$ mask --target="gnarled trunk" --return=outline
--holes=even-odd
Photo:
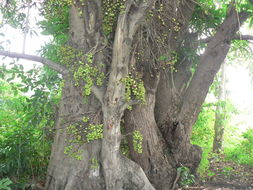
[[[67,75],[63,76],[64,84],[59,109],[59,118],[58,118],[55,130],[55,137],[52,149],[52,152],[48,169],[46,185],[46,190],[58,190],[88,189],[86,190],[96,189],[100,190],[105,189],[105,184],[100,160],[101,145],[102,143],[100,139],[87,142],[87,137],[86,139],[88,123],[84,122],[82,118],[89,118],[92,124],[99,124],[103,121],[101,113],[101,105],[97,98],[93,94],[89,96],[85,97],[82,87],[74,80],[72,70]],[[70,7],[70,37],[69,44],[72,48],[81,52],[84,54],[88,52],[93,48],[100,48],[101,44],[101,21],[100,14],[101,4],[99,0],[87,1],[85,6],[77,5]],[[94,61],[99,61],[103,58],[101,53],[95,56]],[[71,67],[75,67],[76,63],[68,63]],[[80,13],[81,10],[83,14]],[[89,12],[89,14],[84,14]]]
[[[89,104],[85,104],[80,88],[74,86],[71,76],[65,76],[65,84],[62,93],[62,97],[59,109],[59,117],[55,129],[55,136],[47,176],[46,190],[74,190],[72,189],[81,190],[85,189],[89,190],[96,189],[100,190],[105,189],[105,186],[101,168],[99,162],[95,169],[92,165],[92,159],[100,160],[101,140],[97,140],[87,143],[82,139],[76,143],[70,141],[73,140],[79,135],[84,134],[84,129],[86,126],[82,123],[83,118],[97,113],[100,107],[94,96],[89,98]],[[78,134],[75,134],[76,129],[69,126],[74,126],[79,129]],[[73,146],[68,151],[67,150],[69,146]]]
[[[172,187],[173,182],[176,176],[176,165],[174,160],[169,148],[166,143],[156,123],[154,115],[155,98],[155,94],[159,80],[159,76],[156,75],[152,77],[147,73],[144,78],[145,84],[146,84],[145,88],[147,89],[146,94],[146,101],[144,104],[138,105],[133,106],[132,111],[125,111],[124,121],[124,125],[128,139],[130,147],[130,157],[137,163],[141,166],[151,182],[155,186],[157,190],[165,190]],[[133,133],[136,131],[140,132],[143,138],[142,143],[142,149],[141,153],[137,151],[133,142]]]
[[[120,127],[121,119],[129,103],[125,99],[125,85],[122,81],[129,76],[130,59],[132,52],[133,39],[140,22],[148,9],[154,1],[146,0],[137,5],[131,1],[127,1],[125,5],[125,11],[119,14],[113,44],[109,76],[102,90],[97,88],[88,99],[88,104],[84,104],[81,89],[75,86],[71,76],[65,76],[65,84],[60,109],[59,119],[57,123],[55,141],[53,147],[48,173],[46,189],[96,189],[119,190],[127,189],[146,190],[151,190],[155,188],[149,183],[149,179],[156,189],[163,190],[172,188],[176,175],[176,168],[182,165],[188,167],[195,173],[201,157],[201,151],[199,147],[190,144],[190,138],[193,125],[215,75],[229,50],[229,44],[238,29],[237,15],[234,10],[230,11],[228,17],[217,32],[211,39],[204,54],[200,56],[200,62],[193,76],[189,74],[182,76],[181,72],[188,73],[192,63],[183,59],[177,67],[182,69],[177,75],[170,69],[161,73],[161,80],[158,75],[154,77],[144,72],[143,79],[147,93],[146,94],[146,105],[135,105],[132,111],[125,112],[125,126],[127,133],[131,133],[135,130],[141,131],[143,138],[143,154],[134,153],[134,143],[130,143],[130,156],[137,164],[120,154],[119,150],[121,138]],[[92,49],[96,52],[101,52],[99,48],[102,42],[101,32],[98,28],[102,24],[98,11],[100,0],[86,2],[84,17],[78,15],[78,10],[72,8],[72,24],[70,44],[74,47],[80,49],[85,53]],[[88,143],[74,144],[72,148],[81,155],[76,155],[67,148],[71,138],[68,134],[68,129],[71,124],[81,122],[82,117],[89,113],[98,113],[101,108],[103,114],[98,120],[103,122],[103,141],[97,140]],[[96,62],[104,62],[103,54],[98,53],[94,58]],[[241,14],[238,18],[242,23],[248,16]],[[63,154],[69,151],[71,155]]]
[[[36,56],[4,51],[0,51],[1,55],[26,59],[41,62],[62,74],[65,85],[63,89],[55,131],[55,136],[45,190],[99,189],[114,190],[121,190],[125,189],[138,190],[169,189],[175,187],[173,182],[176,177],[176,168],[182,165],[188,167],[195,172],[200,160],[201,149],[190,144],[191,131],[210,86],[213,80],[229,50],[231,42],[235,38],[239,28],[249,15],[246,8],[238,12],[233,2],[228,9],[227,15],[214,35],[203,41],[207,44],[204,53],[200,55],[193,76],[190,71],[193,63],[186,55],[180,56],[179,61],[175,55],[188,45],[186,34],[193,31],[198,31],[198,27],[189,29],[191,17],[195,6],[199,4],[192,0],[176,1],[158,0],[129,0],[123,1],[105,0],[75,0],[63,2],[63,6],[71,6],[69,25],[70,26],[68,47],[62,60],[58,63]],[[119,150],[121,141],[120,122],[125,113],[125,127],[128,134],[138,130],[143,137],[142,148],[142,154],[134,153],[135,145],[130,136],[130,156],[136,163],[120,154]],[[146,105],[133,105],[133,110],[125,112],[126,107],[146,98]],[[103,34],[103,30],[109,30],[110,34]],[[62,5],[61,1],[57,1],[57,5]],[[105,76],[103,83],[101,75]],[[174,73],[175,68],[180,71]],[[110,3],[114,3],[110,8]]]

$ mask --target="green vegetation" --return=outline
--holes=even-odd
[[[133,76],[129,75],[129,76],[123,79],[122,80],[126,87],[125,97],[126,101],[130,101],[132,97],[136,99],[141,101],[143,104],[145,101],[145,88],[143,82],[139,79],[135,79]]]
[[[142,145],[143,137],[140,131],[135,130],[134,132],[133,130],[133,143],[134,151],[136,151],[138,153],[142,153],[143,149],[142,151]]]
[[[87,142],[93,141],[94,140],[103,138],[103,124],[95,125],[90,124],[87,129],[87,133],[86,136]]]
[[[44,181],[49,157],[50,155],[55,113],[56,113],[58,100],[60,95],[57,86],[58,76],[46,69],[39,72],[43,73],[37,78],[32,78],[38,71],[37,69],[33,69],[25,73],[20,65],[20,68],[14,67],[11,69],[2,68],[6,73],[0,81],[0,104],[1,108],[0,113],[0,178],[6,177],[10,177],[10,179],[15,179],[15,184],[3,183],[10,186],[12,188],[23,188],[31,183],[31,179],[39,181]],[[18,76],[21,82],[12,82],[14,75]],[[29,91],[27,90],[32,90],[32,95],[26,95]]]
[[[214,135],[214,130],[213,128],[215,120],[215,113],[214,104],[205,104],[202,108],[197,121],[195,125],[193,130],[191,139],[193,144],[199,145],[203,150],[201,162],[198,169],[200,176],[205,177],[210,177],[216,174],[209,170],[210,160],[230,161],[251,166],[253,166],[253,130],[249,129],[243,133],[235,135],[239,130],[235,126],[231,126],[229,119],[226,120],[225,137],[223,150],[220,155],[212,152],[212,148]],[[230,112],[230,119],[234,111],[234,106],[227,106],[227,112]],[[229,173],[229,168],[225,167],[223,173]],[[222,155],[223,158],[225,155],[225,159],[219,157]]]
[[[117,21],[117,17],[120,12],[124,10],[124,6],[125,0],[115,0],[117,1],[109,0],[103,0],[103,15],[104,13],[103,22],[103,30],[106,35],[110,34],[110,33],[114,32],[113,30],[115,25]]]
[[[99,162],[96,158],[92,158],[91,161],[91,168],[96,169],[100,168],[99,167]]]
[[[208,157],[209,159],[212,150],[212,146],[214,134],[214,129],[213,129],[215,117],[215,113],[213,107],[211,106],[203,106],[198,118],[198,119],[194,126],[191,140],[193,145],[194,144],[199,145],[202,149],[203,152],[201,162],[199,166],[198,171],[199,172],[201,176],[205,175],[208,170],[209,166],[209,162]]]
[[[71,145],[64,147],[64,154],[68,155],[73,158],[80,161],[81,159],[82,161],[82,157],[83,158],[81,154],[84,152],[81,150],[74,151],[73,148],[73,146]]]
[[[101,72],[99,72],[99,68],[93,67],[88,64],[89,62],[91,65],[92,61],[92,58],[88,57],[87,59],[88,63],[86,63],[79,61],[79,65],[80,65],[74,72],[73,76],[76,82],[75,85],[78,86],[79,86],[81,78],[85,83],[83,87],[83,93],[85,96],[89,96],[91,93],[91,88],[94,84],[94,79],[96,79],[96,85],[101,86],[105,77],[104,78],[104,74]],[[103,67],[103,65],[100,66]]]
[[[9,187],[12,183],[12,181],[8,178],[3,178],[5,179],[1,179],[0,182],[0,189],[5,190],[11,190],[11,188]]]
[[[253,167],[253,129],[249,129],[241,135],[242,140],[237,143],[239,144],[235,145],[234,145],[225,149],[225,154],[226,154],[228,159],[232,160],[239,163],[240,164],[244,164],[249,165]]]
[[[183,166],[178,168],[177,169],[178,175],[180,176],[179,183],[182,186],[187,186],[191,185],[195,183],[195,176],[192,174],[191,173],[189,169],[189,168]]]

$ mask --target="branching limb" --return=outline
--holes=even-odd
[[[123,99],[122,97],[124,94],[125,86],[120,80],[128,75],[128,68],[130,60],[129,59],[131,53],[131,49],[133,37],[136,31],[149,8],[155,0],[138,0],[136,1],[132,0],[128,0],[125,4],[125,10],[119,15],[114,39],[113,50],[113,55],[111,65],[111,70],[108,84],[107,93],[106,95],[111,102],[113,102],[117,99]]]
[[[129,3],[129,9],[130,11],[130,7],[133,6],[136,8],[134,9],[132,9],[130,14],[129,15],[129,21],[130,19],[129,26],[129,33],[131,36],[134,35],[135,32],[138,26],[138,23],[142,20],[145,15],[147,11],[155,1],[153,0],[139,0],[135,2],[134,0],[130,0]]]
[[[68,70],[64,67],[50,60],[46,59],[42,57],[31,55],[20,53],[6,51],[0,50],[0,55],[3,56],[14,58],[17,58],[24,59],[41,63],[47,66],[61,74],[67,74],[68,72]]]
[[[194,122],[196,119],[201,106],[208,92],[209,87],[212,83],[216,74],[219,70],[220,66],[224,60],[230,48],[231,40],[233,40],[237,33],[241,24],[243,24],[249,15],[243,12],[239,13],[239,17],[234,7],[230,9],[227,18],[223,22],[215,34],[208,43],[204,53],[200,57],[200,61],[188,88],[185,94],[184,99],[178,118],[179,121],[184,121],[186,126],[190,126],[194,123],[187,123],[187,120]]]
[[[253,35],[236,35],[231,39],[238,40],[242,40],[253,41]],[[198,42],[203,43],[209,43],[212,39],[212,37],[207,37],[209,38],[206,38],[198,40]]]
[[[253,41],[253,35],[237,35],[232,39],[242,40]]]

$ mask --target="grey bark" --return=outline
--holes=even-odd
[[[93,94],[88,97],[86,103],[84,101],[84,96],[82,91],[82,87],[76,86],[71,71],[68,74],[63,76],[65,83],[63,89],[59,110],[59,117],[56,126],[54,143],[52,148],[52,152],[48,168],[46,185],[45,190],[71,190],[75,189],[100,190],[106,189],[100,155],[101,153],[101,140],[95,140],[89,143],[85,142],[81,144],[77,143],[68,143],[73,138],[67,132],[68,125],[79,124],[81,132],[88,126],[81,121],[84,116],[91,118],[94,122],[99,124],[103,122],[103,118],[101,112],[101,105],[99,101]],[[82,50],[85,55],[87,52],[96,51],[102,46],[101,27],[101,19],[100,15],[101,4],[100,0],[96,0],[92,1],[86,1],[85,6],[76,5],[71,7],[70,12],[70,38],[69,45],[76,49]],[[64,154],[64,148],[72,144],[74,152],[82,151],[81,155],[82,159],[78,160],[67,154]],[[103,57],[103,51],[94,56],[95,61],[100,62]],[[96,160],[98,164],[96,167],[92,167],[92,159]],[[80,8],[84,13],[83,15],[79,15]]]
[[[172,157],[168,156],[170,154],[170,150],[168,148],[156,123],[154,115],[155,98],[155,94],[159,78],[156,73],[152,78],[148,73],[144,77],[145,86],[146,90],[146,100],[145,104],[141,105],[135,105],[131,111],[126,111],[124,117],[124,124],[130,148],[130,157],[137,163],[141,166],[151,182],[157,188],[155,189],[164,190],[168,189],[172,186],[175,176],[175,162]],[[142,153],[139,153],[134,150],[133,143],[132,133],[137,130],[141,133],[143,137],[142,148]]]
[[[76,114],[96,112],[101,108],[103,114],[102,121],[104,126],[104,130],[102,144],[98,141],[77,147],[83,151],[83,155],[85,159],[81,161],[73,161],[73,158],[66,158],[63,153],[64,141],[66,138],[66,126],[61,126],[64,128],[62,133],[57,132],[53,147],[52,154],[48,171],[48,176],[46,189],[106,189],[110,190],[131,189],[145,189],[150,190],[154,189],[148,180],[141,167],[132,161],[119,154],[119,147],[121,139],[120,128],[120,124],[121,118],[127,105],[124,99],[125,88],[121,80],[128,75],[128,69],[131,45],[133,36],[139,24],[152,2],[152,1],[141,2],[137,8],[131,0],[125,3],[126,9],[124,13],[119,15],[117,27],[114,40],[112,61],[110,67],[110,73],[105,94],[98,88],[92,88],[94,93],[97,97],[97,102],[93,96],[89,97],[89,105],[84,105],[81,101],[82,93],[77,89],[78,96],[75,96],[74,87],[70,75],[66,79],[66,87],[71,89],[69,97],[70,101],[63,94],[62,101],[63,105],[61,108],[63,113],[67,113],[69,117],[80,118],[75,116]],[[95,53],[103,41],[101,34],[101,1],[86,1],[83,11],[83,16],[78,15],[78,11],[77,7],[72,6],[70,16],[70,27],[71,39],[69,44],[73,47],[79,49],[83,49],[85,53],[94,49]],[[92,171],[90,165],[89,160],[93,157],[100,161],[101,165],[96,171]],[[103,55],[95,54],[95,62],[103,60]],[[87,145],[95,153],[87,152]],[[66,171],[63,175],[59,174],[62,170]],[[67,123],[79,122],[72,120]],[[60,164],[59,160],[66,161]],[[93,183],[97,180],[97,184]]]
[[[137,8],[134,3],[130,1],[126,3],[125,12],[119,15],[114,39],[112,60],[111,65],[111,69],[107,88],[103,104],[102,106],[104,122],[104,137],[102,141],[102,161],[107,190],[136,189],[154,189],[152,185],[149,182],[141,167],[130,160],[121,156],[119,150],[121,140],[120,125],[121,120],[127,105],[125,101],[125,85],[120,81],[124,78],[128,76],[128,70],[130,58],[131,48],[133,41],[133,36],[139,26],[140,21],[142,20],[153,1],[151,0],[140,2]],[[135,173],[128,172],[133,171],[136,169]],[[139,178],[139,182],[134,180]]]
[[[209,88],[213,81],[215,74],[217,73],[229,50],[231,41],[236,34],[241,24],[245,21],[248,16],[247,13],[239,13],[239,18],[236,11],[233,7],[228,13],[226,18],[208,44],[206,50],[200,57],[200,62],[184,94],[173,99],[164,99],[163,95],[167,93],[159,94],[166,85],[163,78],[161,85],[159,83],[157,99],[156,111],[156,119],[168,144],[175,156],[176,160],[182,164],[191,168],[194,173],[201,157],[201,153],[200,148],[190,145],[190,139],[192,127],[196,120],[201,106],[205,98]],[[173,107],[174,102],[176,105]],[[162,100],[164,100],[162,104]]]
[[[0,51],[0,55],[15,58],[19,58],[33,61],[38,62],[39,62],[45,65],[62,74],[67,74],[68,72],[68,70],[66,68],[59,64],[47,59],[37,56],[25,54],[20,53],[12,52],[1,50]]]
[[[101,142],[100,140],[96,140],[89,143],[77,144],[67,142],[72,138],[67,134],[67,128],[72,124],[80,123],[84,129],[86,126],[81,124],[82,118],[86,116],[96,115],[100,107],[98,102],[94,96],[89,97],[89,104],[84,103],[82,94],[81,89],[74,86],[74,82],[72,81],[71,76],[65,76],[64,78],[66,82],[63,89],[62,96],[59,109],[59,117],[56,124],[54,141],[52,149],[52,153],[50,158],[50,162],[48,168],[46,185],[45,189],[48,190],[74,190],[72,189],[81,190],[85,189],[89,190],[96,189],[101,190],[105,188],[102,171],[101,164],[95,169],[91,167],[91,160],[93,159],[100,160]],[[82,160],[78,160],[74,158],[67,154],[64,154],[64,148],[70,145],[74,146],[73,147],[73,151],[76,152],[81,151]],[[100,119],[97,120],[101,120],[101,115]]]
[[[30,0],[29,0],[25,3],[27,3],[27,12],[26,16],[25,27],[23,33],[24,31],[23,40],[23,46],[22,51],[23,55],[25,53],[26,45],[27,35],[29,31],[29,20],[30,14],[31,4]]]

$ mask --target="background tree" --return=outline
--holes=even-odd
[[[41,13],[45,16],[45,21],[40,24],[46,32],[54,36],[54,42],[45,48],[43,54],[47,59],[35,56],[4,51],[0,51],[1,55],[38,61],[60,73],[64,82],[58,117],[56,121],[55,135],[45,189],[106,189],[110,190],[131,189],[166,189],[171,188],[176,177],[177,169],[180,165],[189,167],[194,173],[198,165],[201,157],[200,148],[190,144],[191,131],[210,86],[229,50],[233,39],[252,39],[252,37],[238,34],[239,27],[251,16],[252,5],[250,1],[236,2],[226,2],[219,8],[211,1],[198,1],[186,0],[182,1],[150,0],[127,1],[101,0],[52,1],[48,0],[42,3]],[[6,1],[1,8],[4,17],[9,23],[19,27],[24,19],[24,14],[20,13],[20,4],[15,1]],[[129,143],[129,153],[130,159],[120,154],[120,144],[123,137],[120,128],[123,124]],[[202,48],[204,54],[197,53]],[[36,1],[29,6],[36,6]],[[206,39],[199,38],[206,35]]]
[[[221,67],[221,80],[218,87],[217,92],[218,90],[218,103],[216,107],[215,121],[214,128],[215,133],[213,143],[213,152],[218,153],[220,153],[222,150],[222,146],[224,133],[224,129],[226,124],[227,117],[226,119],[226,80],[225,67],[225,63],[223,63]]]

